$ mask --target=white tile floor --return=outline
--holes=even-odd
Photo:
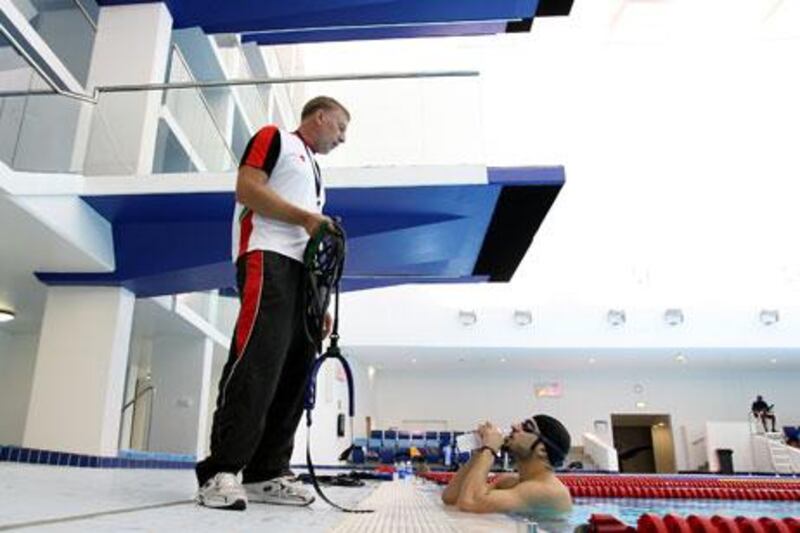
[[[378,512],[370,515],[348,515],[335,510],[319,500],[308,508],[294,508],[251,504],[246,512],[212,510],[196,506],[192,500],[195,489],[194,473],[190,470],[157,470],[85,469],[6,463],[0,463],[0,530],[63,531],[207,531],[312,532],[335,531],[339,533],[354,531],[426,531],[490,532],[515,531],[515,523],[507,517],[498,515],[476,517],[445,509],[438,498],[440,488],[418,482],[375,482],[361,488],[331,487],[326,492],[335,502],[348,506],[373,506]]]

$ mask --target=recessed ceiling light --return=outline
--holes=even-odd
[[[775,364],[777,364],[778,361],[777,358],[771,358],[770,361],[770,363]]]
[[[417,363],[417,359],[416,358],[412,358],[411,361],[412,364],[416,364]]]
[[[470,326],[474,325],[477,321],[477,313],[473,310],[460,310],[458,314],[458,318],[462,325],[466,326]]]
[[[588,360],[588,363],[591,364],[595,364],[596,362],[596,358],[592,357],[591,356]]]
[[[15,314],[13,311],[5,309],[0,309],[0,322],[9,322],[15,319]]]
[[[514,321],[517,325],[522,326],[526,326],[532,324],[532,314],[530,310],[515,310],[513,315]]]
[[[639,401],[635,403],[636,407],[640,409],[644,409],[646,407],[646,403],[643,401]]]
[[[673,326],[678,326],[684,322],[684,315],[682,309],[667,309],[664,314],[664,320],[668,325]]]
[[[626,315],[625,310],[613,309],[608,311],[607,316],[607,322],[612,326],[619,326],[623,325],[626,321]]]
[[[501,364],[502,363],[506,363],[507,361],[508,360],[504,357],[500,359]]]
[[[677,354],[675,357],[675,361],[679,363],[684,364],[687,362],[687,357],[681,354]]]
[[[759,314],[759,318],[763,325],[768,326],[772,325],[778,322],[780,318],[779,312],[777,309],[773,310],[768,310],[764,309]]]

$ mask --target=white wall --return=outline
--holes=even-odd
[[[390,369],[377,371],[375,391],[376,430],[401,425],[404,419],[447,419],[450,429],[470,429],[483,420],[492,420],[504,427],[538,412],[549,414],[561,420],[568,428],[577,446],[583,433],[594,432],[593,421],[606,420],[610,428],[610,413],[637,413],[670,414],[679,469],[695,468],[699,465],[687,465],[680,429],[684,425],[691,439],[704,435],[706,421],[746,421],[752,399],[759,390],[774,403],[781,423],[800,424],[800,404],[796,400],[797,378],[791,374],[759,372],[743,374],[689,370],[649,372],[633,369],[620,373],[576,371],[564,372],[518,372],[459,370],[419,372]],[[534,383],[559,381],[563,386],[563,397],[533,399]],[[611,444],[612,436],[599,434],[600,438]],[[646,401],[646,408],[636,408],[636,401]],[[635,384],[642,385],[642,394],[634,391]]]
[[[36,353],[38,337],[34,335],[10,334],[0,330],[0,444],[22,445],[36,358]]]
[[[203,358],[205,340],[201,338],[170,336],[158,336],[153,339],[153,353],[151,363],[152,382],[156,389],[149,449],[153,451],[192,454],[197,453],[197,438],[199,419]]]
[[[755,459],[750,422],[715,422],[706,423],[706,448],[710,472],[719,472],[719,461],[716,453],[717,449],[729,449],[733,451],[733,468],[734,472],[762,471],[772,470],[771,466],[765,470]]]
[[[349,418],[346,419],[346,437],[337,437],[336,426],[338,414],[343,412],[347,418],[348,409],[348,400],[347,383],[344,377],[344,372],[339,372],[340,365],[336,362],[327,361],[319,373],[317,385],[317,396],[312,421],[312,457],[315,464],[327,465],[336,464],[339,454],[350,445],[351,439]],[[351,357],[349,361],[353,374],[356,403],[355,407],[354,430],[356,437],[365,437],[365,417],[373,413],[374,389],[368,374],[367,367]],[[306,464],[306,439],[307,433],[305,412],[296,433],[294,450],[291,463],[297,465]]]

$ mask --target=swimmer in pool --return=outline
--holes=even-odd
[[[555,418],[540,414],[512,426],[511,432],[505,437],[495,425],[487,422],[478,427],[477,432],[482,444],[480,448],[474,451],[470,459],[456,474],[442,493],[442,499],[445,504],[457,506],[462,511],[478,513],[535,513],[544,512],[550,515],[570,512],[573,503],[568,490],[554,474],[554,469],[562,464],[570,448],[571,439],[565,427]],[[495,458],[502,450],[506,450],[515,460],[517,473],[500,476],[494,483],[488,483],[487,478]]]

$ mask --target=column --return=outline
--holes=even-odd
[[[100,12],[87,86],[91,92],[95,86],[160,83],[164,82],[170,53],[172,17],[163,2],[103,7]],[[82,126],[85,135],[91,123],[91,132],[88,137],[83,167],[85,175],[146,175],[151,173],[156,143],[157,129],[162,99],[162,91],[147,91],[103,94],[94,109],[91,121],[85,117]],[[84,154],[78,146],[76,154]]]
[[[47,294],[23,443],[27,447],[115,457],[117,451],[128,354],[135,299],[134,295],[124,288],[108,287],[49,287]]]

